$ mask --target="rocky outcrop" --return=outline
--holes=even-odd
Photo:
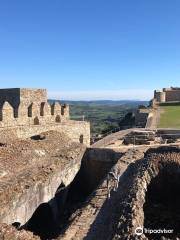
[[[26,140],[21,140],[15,139],[5,144],[7,145],[2,145],[0,153],[0,206],[1,210],[0,215],[0,222],[3,223],[11,224],[15,222],[22,224],[26,223],[38,206],[43,203],[50,201],[55,195],[58,188],[62,183],[66,186],[71,182],[80,168],[81,160],[86,148],[83,144],[71,142],[69,138],[64,134],[52,131],[41,134],[42,138],[37,138],[37,135],[34,139]]]

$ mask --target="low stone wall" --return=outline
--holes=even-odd
[[[34,135],[37,135],[43,132],[52,130],[64,133],[72,140],[75,142],[81,142],[88,146],[90,145],[90,126],[89,122],[77,121],[70,120],[60,123],[55,123],[51,124],[51,123],[43,125],[38,125],[20,126],[14,127],[0,128],[0,135],[4,135],[7,132],[11,133],[19,138],[23,139],[28,138]]]
[[[180,137],[180,129],[157,129],[157,133],[160,137],[161,136],[165,138],[165,136],[168,140],[168,138],[175,139],[179,139]]]

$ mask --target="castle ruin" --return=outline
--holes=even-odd
[[[27,138],[45,131],[53,130],[66,133],[73,141],[83,143],[89,146],[90,138],[90,126],[88,122],[82,121],[74,121],[69,119],[69,106],[65,104],[59,104],[59,102],[55,102],[51,104],[48,103],[47,96],[47,91],[44,89],[35,89],[17,88],[12,89],[0,89],[0,131],[1,135],[7,133],[12,134],[20,138]]]
[[[175,102],[180,101],[180,88],[176,87],[171,87],[169,88],[163,88],[162,91],[156,90],[154,92],[154,98],[157,102],[161,103],[168,102]]]

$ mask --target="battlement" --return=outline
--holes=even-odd
[[[55,131],[59,132],[64,133],[73,141],[83,143],[89,146],[90,142],[90,126],[89,122],[81,121],[73,121],[69,119],[69,106],[65,104],[61,104],[58,102],[54,102],[51,104],[48,102],[46,89],[37,89],[16,88],[12,89],[0,89],[0,135],[1,139],[7,139],[16,137],[24,139],[40,134],[47,131]]]
[[[49,104],[47,98],[47,91],[44,89],[35,89],[15,88],[13,89],[0,89],[0,127],[14,126],[31,125],[37,125],[51,123],[59,123],[65,121],[69,119],[69,106],[65,104],[62,105],[57,102],[52,103],[54,104]]]

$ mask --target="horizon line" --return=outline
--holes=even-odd
[[[73,90],[67,91],[48,91],[48,98],[51,99],[63,100],[76,101],[100,101],[104,100],[117,101],[127,100],[132,101],[130,100],[137,101],[149,101],[153,98],[154,90],[150,89],[123,89],[121,90],[96,90],[92,91],[92,90],[89,91],[85,90],[77,91]]]

